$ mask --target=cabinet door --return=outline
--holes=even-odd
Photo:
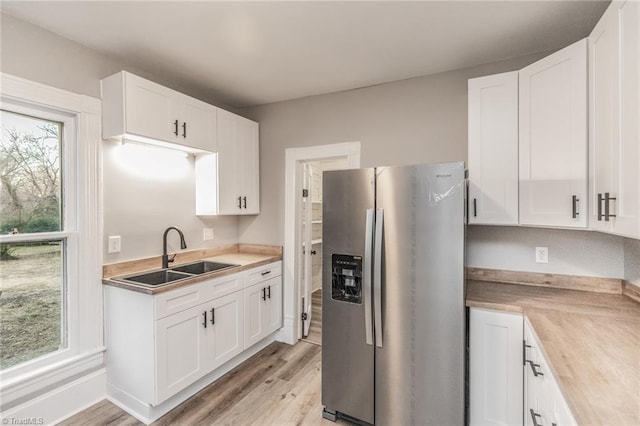
[[[217,108],[206,103],[185,95],[180,95],[180,121],[178,142],[196,148],[212,152],[217,152],[217,135],[216,130]]]
[[[587,225],[587,53],[586,40],[582,40],[543,59],[519,71],[519,200],[520,224],[527,225],[581,228]]]
[[[241,290],[227,296],[219,298],[211,302],[209,311],[211,328],[210,333],[209,359],[212,361],[211,369],[217,368],[244,350],[243,333],[243,294]]]
[[[237,145],[236,130],[236,115],[224,110],[218,110],[218,114],[217,118],[218,124],[217,130],[218,140],[218,159],[217,163],[218,169],[218,182],[211,182],[218,185],[218,214],[226,215],[235,215],[240,213],[241,207],[241,196],[239,193],[237,182],[237,157],[239,150]]]
[[[126,110],[125,114],[126,132],[162,141],[176,142],[179,129],[178,93],[172,90],[160,85],[125,72],[125,100]]]
[[[620,48],[619,52],[620,62],[620,84],[618,88],[620,95],[620,132],[618,149],[614,151],[614,186],[611,192],[618,199],[612,202],[611,211],[617,216],[612,219],[612,232],[634,238],[640,238],[640,85],[640,5],[637,1],[613,2],[610,8],[616,8],[620,26]]]
[[[268,307],[266,300],[266,290],[263,283],[259,283],[243,290],[244,298],[244,349],[247,349],[259,341],[266,336],[266,320],[267,315],[266,311]]]
[[[156,321],[156,375],[157,379],[156,404],[160,403],[197,380],[208,372],[208,363],[206,357],[206,329],[204,325],[204,313],[207,309],[203,304],[187,310]]]
[[[523,330],[523,316],[518,314],[490,311],[478,309],[470,309],[470,353],[469,357],[470,379],[470,425],[522,425],[523,399],[522,391],[523,385],[522,354]]]
[[[602,219],[602,203],[598,206],[598,194],[602,195],[607,192],[613,192],[613,188],[615,164],[615,151],[619,138],[619,128],[618,124],[619,110],[619,95],[618,36],[619,32],[618,17],[615,9],[609,8],[605,13],[592,32],[588,40],[589,50],[589,90],[590,128],[589,136],[590,160],[590,227],[595,230],[610,231],[611,222]]]
[[[267,296],[268,308],[265,313],[266,317],[266,330],[265,335],[267,335],[282,327],[282,277],[281,276],[270,279],[262,284],[267,287]]]
[[[259,150],[258,123],[252,121],[241,117],[237,117],[237,142],[238,150],[236,150],[238,191],[242,197],[242,208],[239,214],[258,214],[260,210],[259,171]]]
[[[472,79],[468,83],[468,113],[469,117],[468,142],[469,174],[469,224],[518,225],[518,71]]]

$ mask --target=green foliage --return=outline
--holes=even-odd
[[[1,245],[0,246],[0,261],[11,260],[15,260],[16,258],[14,255],[14,248],[8,245],[3,244]]]

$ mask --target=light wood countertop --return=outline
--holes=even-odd
[[[190,278],[153,287],[125,282],[110,279],[114,276],[130,275],[158,269],[157,265],[151,269],[148,266],[149,262],[145,261],[139,262],[139,266],[136,268],[136,262],[129,262],[123,267],[118,267],[118,265],[110,265],[111,270],[118,271],[117,275],[107,276],[103,277],[103,284],[122,288],[134,291],[152,295],[172,290],[207,280],[214,279],[223,276],[232,274],[282,260],[281,252],[273,251],[248,250],[246,251],[231,251],[211,256],[194,259],[190,257],[188,261],[184,261],[170,265],[172,268],[180,265],[202,260],[223,263],[233,264],[237,266],[219,271],[200,275],[196,275]]]
[[[522,312],[527,318],[541,342],[545,357],[549,362],[560,387],[579,425],[640,425],[640,304],[625,295],[592,293],[580,291],[468,280],[467,285],[466,305],[470,307],[516,312]]]

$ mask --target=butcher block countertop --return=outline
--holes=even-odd
[[[206,250],[197,250],[181,253],[176,257],[176,261],[170,264],[170,268],[199,261],[206,261],[233,264],[237,266],[215,272],[198,275],[182,280],[152,287],[114,280],[113,277],[136,274],[160,269],[161,265],[160,257],[155,257],[112,264],[103,266],[103,284],[122,288],[134,291],[153,295],[172,290],[185,286],[258,267],[282,260],[282,247],[239,244],[235,244]]]
[[[515,284],[467,280],[466,306],[471,307],[523,313],[526,317],[540,340],[545,357],[548,361],[571,410],[580,425],[640,425],[640,304],[623,294],[607,294]]]

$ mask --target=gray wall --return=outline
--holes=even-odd
[[[108,263],[162,254],[162,231],[169,226],[176,226],[183,230],[189,249],[217,246],[237,242],[237,217],[199,218],[195,216],[194,173],[193,160],[182,157],[175,159],[175,164],[150,161],[150,158],[137,159],[148,168],[142,173],[130,163],[136,161],[135,154],[123,152],[122,147],[105,141],[103,145],[104,219],[104,262]],[[1,14],[1,71],[7,73],[66,90],[100,98],[100,79],[119,71],[125,69],[196,97],[199,93],[193,88],[178,87],[158,72],[154,74],[130,67],[126,64],[100,54],[79,44],[7,15]],[[122,239],[122,251],[117,254],[106,254],[108,235],[119,235]],[[214,241],[202,241],[204,227],[214,227]],[[169,237],[169,250],[173,252],[180,248],[176,234]],[[204,99],[216,105],[215,99]],[[148,157],[154,156],[152,150]]]
[[[245,109],[246,114],[260,122],[261,142],[261,214],[257,217],[242,217],[239,223],[239,241],[281,245],[283,241],[285,157],[285,148],[319,145],[360,140],[362,149],[362,166],[393,165],[460,160],[467,160],[467,78],[519,69],[545,55],[540,54],[502,62],[338,93],[317,96]],[[472,226],[468,231],[467,257],[469,266],[622,278],[624,274],[623,242],[621,238],[583,231],[571,231],[529,228]],[[549,247],[549,264],[535,264],[534,250],[537,245]]]
[[[630,282],[639,286],[640,286],[640,240],[629,239],[625,238],[624,241],[624,265],[625,279]]]

